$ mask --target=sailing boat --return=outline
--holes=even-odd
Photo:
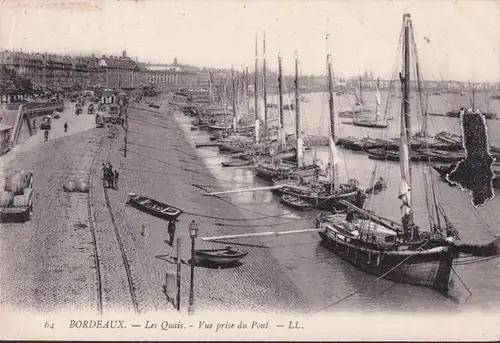
[[[364,103],[362,93],[362,80],[360,76],[359,78],[359,97],[355,94],[357,101],[354,105],[358,107],[357,108],[353,110],[343,111],[338,111],[338,116],[341,117],[350,117],[364,114],[372,112],[371,111],[371,110],[364,108]]]
[[[482,113],[486,119],[497,119],[497,114],[489,109],[489,98],[490,97],[486,96],[486,100],[488,109],[488,111]],[[460,108],[460,109],[447,112],[446,114],[448,117],[459,118],[463,108]],[[475,98],[476,90],[469,86],[470,88],[471,95],[470,99],[471,103],[471,107],[474,111],[476,109],[475,106]]]
[[[316,171],[314,180],[310,183],[304,183],[300,181],[289,180],[275,183],[283,187],[272,190],[276,194],[282,196],[292,197],[312,205],[316,208],[329,211],[345,210],[346,206],[340,202],[342,200],[354,203],[362,207],[366,198],[366,194],[359,188],[357,180],[351,179],[348,184],[340,184],[338,175],[339,169],[337,150],[335,144],[335,121],[336,123],[333,99],[332,80],[332,71],[330,55],[327,55],[330,122],[330,128],[329,143],[330,151],[329,174],[330,178],[329,182],[319,182],[318,177],[319,171]],[[301,131],[297,128],[297,135]],[[300,107],[297,106],[297,113]],[[301,157],[298,153],[298,158]],[[297,149],[300,151],[298,145]]]
[[[380,118],[380,107],[381,99],[380,101],[379,83],[379,79],[377,79],[376,94],[376,110],[375,117],[374,119],[364,118],[365,119],[357,118],[353,118],[353,125],[357,126],[373,128],[387,128],[388,124],[386,118]]]
[[[250,128],[254,129],[255,136],[255,140],[253,141],[238,139],[233,142],[230,141],[226,144],[219,145],[219,150],[224,152],[239,153],[244,153],[239,157],[247,161],[253,160],[255,155],[265,156],[269,155],[269,151],[274,149],[276,138],[271,129],[271,124],[275,119],[268,116],[268,108],[264,105],[264,120],[261,119],[259,115],[259,96],[258,51],[257,37],[256,36],[255,45],[255,82],[254,86],[255,92],[255,114],[254,116],[255,124],[245,126],[244,128],[240,127],[240,132],[243,128],[247,132]],[[266,74],[264,70],[262,81],[262,88],[265,103],[267,101],[266,80]],[[263,63],[264,69],[266,68],[265,43],[265,36],[264,34],[263,45],[263,52],[264,56]],[[293,157],[295,153],[291,151],[288,151],[286,157]],[[263,132],[261,132],[261,128],[263,128]]]
[[[295,79],[296,85],[295,89],[296,101],[296,120],[295,124],[296,128],[296,144],[295,151],[290,154],[297,156],[297,165],[283,162],[283,155],[287,153],[286,146],[286,134],[284,128],[282,85],[282,67],[281,58],[278,54],[278,59],[279,107],[279,141],[278,155],[275,156],[274,148],[271,147],[269,153],[272,158],[272,162],[257,162],[254,168],[256,172],[256,176],[269,182],[274,182],[275,180],[288,179],[298,179],[313,176],[317,171],[318,166],[314,165],[303,165],[303,147],[300,112],[300,102],[298,78],[298,58],[295,59],[295,70],[296,74]]]
[[[403,215],[399,223],[368,212],[360,207],[345,203],[350,208],[346,217],[334,216],[327,218],[318,218],[315,223],[317,228],[324,229],[319,233],[323,243],[340,257],[366,272],[397,282],[419,285],[433,288],[445,294],[448,290],[453,261],[461,253],[477,256],[491,256],[500,254],[500,237],[488,245],[480,246],[455,243],[459,239],[458,233],[449,220],[443,208],[438,202],[432,187],[433,206],[428,206],[430,225],[430,232],[424,232],[413,222],[412,179],[409,140],[411,136],[410,121],[410,37],[414,37],[411,31],[412,26],[410,14],[404,14],[403,58],[404,67],[400,77],[402,89],[400,158],[401,174],[401,184],[398,198],[403,202],[401,207]],[[356,219],[354,212],[361,214],[369,219]]]

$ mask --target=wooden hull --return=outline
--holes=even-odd
[[[207,263],[219,265],[229,265],[233,264],[237,262],[246,256],[249,252],[242,252],[234,251],[230,249],[216,249],[212,250],[196,250],[195,257],[196,263]]]
[[[162,219],[170,221],[176,220],[183,212],[183,211],[172,206],[168,205],[147,197],[139,196],[134,194],[130,194],[127,203],[131,206],[141,211]]]
[[[431,151],[428,153],[416,151],[410,151],[410,158],[412,162],[428,162],[429,160],[432,162],[457,162],[463,159],[465,155],[458,153],[446,153],[442,152],[440,153]],[[383,149],[367,149],[366,153],[369,158],[375,160],[399,161],[399,152],[392,151]]]
[[[364,114],[371,113],[371,110],[366,109],[359,111],[360,110],[352,111],[342,111],[338,112],[338,116],[341,117],[349,117],[358,116]]]
[[[277,169],[272,168],[268,168],[257,165],[255,166],[256,176],[261,179],[271,183],[276,180],[289,179],[298,179],[301,177],[308,177],[313,176],[316,170],[316,167],[305,168],[301,169],[293,169],[295,170],[277,168]]]
[[[252,161],[239,160],[235,161],[221,162],[221,165],[224,167],[239,167],[248,166],[252,165]]]
[[[373,275],[382,276],[386,279],[396,282],[428,287],[435,289],[443,293],[447,293],[452,267],[452,262],[456,254],[450,247],[444,246],[422,251],[382,251],[357,245],[344,236],[339,234],[332,230],[327,229],[323,232],[319,232],[323,244],[330,250],[343,259],[362,270]]]
[[[314,208],[327,211],[335,211],[342,212],[348,208],[340,202],[341,200],[346,201],[353,204],[356,204],[356,195],[357,191],[351,191],[334,195],[329,194],[319,195],[309,192],[305,192],[297,187],[289,186],[284,186],[283,188],[272,190],[272,192],[280,196],[287,194],[298,198],[314,207]],[[363,204],[358,204],[361,208],[363,205],[366,197],[365,195],[362,199]]]
[[[388,124],[386,123],[374,121],[359,121],[355,120],[351,123],[355,126],[373,128],[387,128],[388,126]]]
[[[241,153],[246,149],[242,146],[227,144],[220,144],[219,146],[219,150],[220,152],[229,153]]]
[[[303,201],[298,198],[284,194],[281,198],[280,202],[284,205],[290,208],[301,211],[308,211],[312,210],[312,205],[309,204]]]

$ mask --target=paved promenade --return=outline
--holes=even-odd
[[[89,229],[87,195],[82,193],[65,193],[62,188],[63,182],[70,176],[85,176],[89,171],[89,167],[96,152],[100,136],[96,130],[88,130],[94,127],[93,117],[88,115],[77,117],[69,110],[63,113],[60,119],[54,120],[50,142],[43,142],[43,135],[40,131],[25,142],[0,158],[3,173],[13,169],[34,170],[34,204],[32,220],[23,224],[0,224],[0,259],[2,263],[0,285],[0,308],[5,311],[55,312],[61,310],[96,310],[97,302],[94,254],[91,233]],[[69,133],[64,133],[63,126],[65,119],[69,125]]]
[[[129,192],[146,195],[181,208],[190,213],[181,215],[176,234],[182,241],[182,310],[187,310],[189,287],[189,267],[186,263],[190,257],[189,222],[194,218],[200,226],[199,237],[253,232],[240,221],[237,226],[213,226],[215,220],[206,217],[246,218],[244,214],[231,204],[216,198],[207,198],[192,183],[219,186],[186,140],[183,133],[163,104],[160,110],[153,111],[143,104],[141,109],[130,109],[129,116],[128,156],[123,156],[123,129],[115,140],[109,137],[104,129],[95,129],[94,116],[84,114],[76,117],[72,108],[64,112],[61,119],[54,120],[49,142],[43,142],[42,131],[0,158],[3,172],[13,169],[33,170],[35,175],[34,212],[31,221],[23,224],[2,224],[0,232],[0,257],[3,263],[0,285],[0,308],[4,311],[54,312],[59,311],[87,311],[108,313],[116,310],[140,313],[176,311],[164,292],[165,273],[175,274],[175,248],[167,244],[166,222],[143,213],[125,204]],[[258,238],[245,240],[250,246],[241,248],[250,251],[240,267],[228,269],[195,268],[195,307],[197,312],[220,310],[270,312],[308,310],[308,305],[304,297],[266,248],[258,247],[261,243]],[[109,161],[120,171],[119,190],[102,188],[101,162]],[[70,176],[90,177],[92,185],[90,194],[63,192],[62,183]],[[220,244],[204,242],[198,239],[197,248],[221,247]],[[151,228],[149,234],[143,237],[141,226],[146,223]],[[70,131],[65,134],[62,127],[67,119]],[[168,296],[175,297],[175,288],[169,287]]]
[[[162,105],[162,109],[153,111],[144,105],[139,105],[142,109],[130,109],[129,116],[128,156],[123,158],[123,140],[121,136],[111,144],[110,160],[120,171],[119,189],[108,191],[114,216],[121,229],[132,269],[132,274],[141,312],[146,311],[164,310],[173,306],[168,305],[162,289],[166,271],[175,272],[173,261],[176,250],[165,243],[168,238],[166,230],[167,222],[148,215],[126,205],[128,192],[146,195],[192,213],[219,217],[244,218],[244,214],[231,205],[219,199],[204,197],[200,189],[193,187],[193,183],[218,186],[192,148],[186,141],[172,114]],[[304,310],[308,308],[302,296],[291,280],[287,279],[274,258],[263,248],[242,247],[250,252],[240,267],[229,269],[212,269],[197,267],[195,273],[195,301],[197,310],[216,310],[267,311],[271,312]],[[193,218],[198,222],[200,228],[199,237],[252,232],[250,227],[218,227],[213,225],[213,219],[183,214],[177,224],[176,238],[180,237],[182,241],[182,260],[187,261],[190,257],[190,242],[188,225]],[[184,265],[182,269],[182,307],[187,308],[189,285],[189,266]],[[220,244],[204,242],[198,239],[197,248],[221,247]],[[151,227],[150,236],[141,236],[141,227],[145,222]],[[247,244],[260,245],[258,239],[246,239]],[[176,294],[173,289],[169,295]]]

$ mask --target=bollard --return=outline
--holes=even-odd
[[[149,237],[149,233],[150,229],[149,223],[146,222],[142,224],[142,236],[147,237]]]

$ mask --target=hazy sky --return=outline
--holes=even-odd
[[[422,70],[426,79],[456,79],[466,81],[500,81],[500,1],[441,1],[437,0],[403,1],[213,1],[124,1],[110,0],[94,1],[38,0],[34,1],[4,0],[0,5],[0,46],[4,48],[55,52],[120,54],[124,48],[129,55],[144,61],[171,62],[176,56],[179,62],[214,67],[253,67],[255,34],[266,31],[268,66],[275,69],[278,50],[283,57],[285,72],[293,71],[293,51],[299,52],[301,73],[325,74],[326,34],[330,34],[328,49],[332,56],[336,75],[351,76],[368,69],[381,78],[390,78],[397,58],[396,51],[403,13],[408,12],[412,14]]]

